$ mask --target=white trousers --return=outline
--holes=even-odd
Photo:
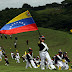
[[[31,67],[31,64],[32,64],[32,65],[34,68],[37,68],[33,60],[30,60],[30,62],[28,60],[26,61],[26,68],[30,67],[30,68],[33,68]],[[30,64],[30,63],[32,63]]]
[[[20,63],[19,59],[15,59],[17,60],[16,63]]]
[[[69,69],[69,66],[67,62],[65,62],[67,61],[63,62],[63,65],[65,70]]]
[[[13,60],[13,55],[11,55],[11,56]]]
[[[60,68],[66,70],[69,69],[69,67],[66,61],[64,62],[61,61],[57,61],[57,62],[56,66],[59,67],[57,68],[62,67]]]
[[[2,61],[2,57],[0,55],[0,61]]]
[[[41,69],[45,67],[45,64],[44,63],[46,58],[48,62],[48,65],[50,65],[51,69],[56,69],[56,68],[53,64],[49,54],[46,50],[46,52],[39,52],[41,60]]]
[[[63,62],[59,60],[59,62],[58,60],[56,65],[59,69],[60,66],[62,69],[63,65]]]
[[[30,67],[31,68],[32,68],[30,63],[27,59],[26,64],[26,68]]]

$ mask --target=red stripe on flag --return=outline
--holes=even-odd
[[[1,30],[0,33],[3,34],[9,34],[7,35],[15,34],[23,32],[33,31],[38,30],[38,29],[35,23],[34,24],[30,24],[25,26],[20,27],[11,29],[9,30]]]

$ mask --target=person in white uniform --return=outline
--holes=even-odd
[[[64,68],[62,60],[63,56],[63,55],[61,50],[60,49],[57,55],[55,55],[55,63],[59,70],[65,69]]]
[[[11,53],[11,57],[13,60],[13,57],[14,53],[12,51]]]
[[[70,61],[67,55],[67,52],[63,52],[63,60],[64,58],[63,64],[65,68],[63,69],[68,70],[69,68],[68,62],[70,62]]]
[[[2,61],[2,50],[0,46],[0,61]]]
[[[41,69],[44,70],[45,68],[45,64],[44,63],[46,58],[48,62],[48,65],[52,68],[50,69],[56,70],[56,68],[53,64],[49,54],[48,51],[49,48],[48,47],[46,43],[44,43],[45,39],[45,38],[42,34],[39,38],[40,41],[38,43],[39,49],[40,47],[39,52],[41,60]]]
[[[28,49],[29,53],[27,53],[26,58],[27,59],[26,64],[26,68],[30,67],[31,69],[32,67],[31,66],[32,64],[33,68],[38,68],[37,67],[34,62],[33,59],[33,57],[32,48],[30,48]]]
[[[2,61],[2,50],[0,46],[0,61]]]
[[[19,56],[20,59],[19,52],[15,53]]]
[[[19,61],[20,58],[17,53],[16,55],[16,61],[17,59],[16,63],[20,63],[20,59]]]

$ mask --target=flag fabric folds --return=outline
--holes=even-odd
[[[23,32],[33,31],[38,30],[38,29],[35,22],[34,21],[31,15],[28,10],[24,12],[14,18],[1,28],[0,33],[3,34],[9,34],[7,35],[15,34]]]

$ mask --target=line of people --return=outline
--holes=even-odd
[[[57,66],[59,70],[68,70],[69,68],[68,62],[70,62],[69,58],[68,57],[67,52],[63,52],[62,54],[61,48],[58,53],[58,54],[55,55],[52,60],[54,65],[56,65]]]

